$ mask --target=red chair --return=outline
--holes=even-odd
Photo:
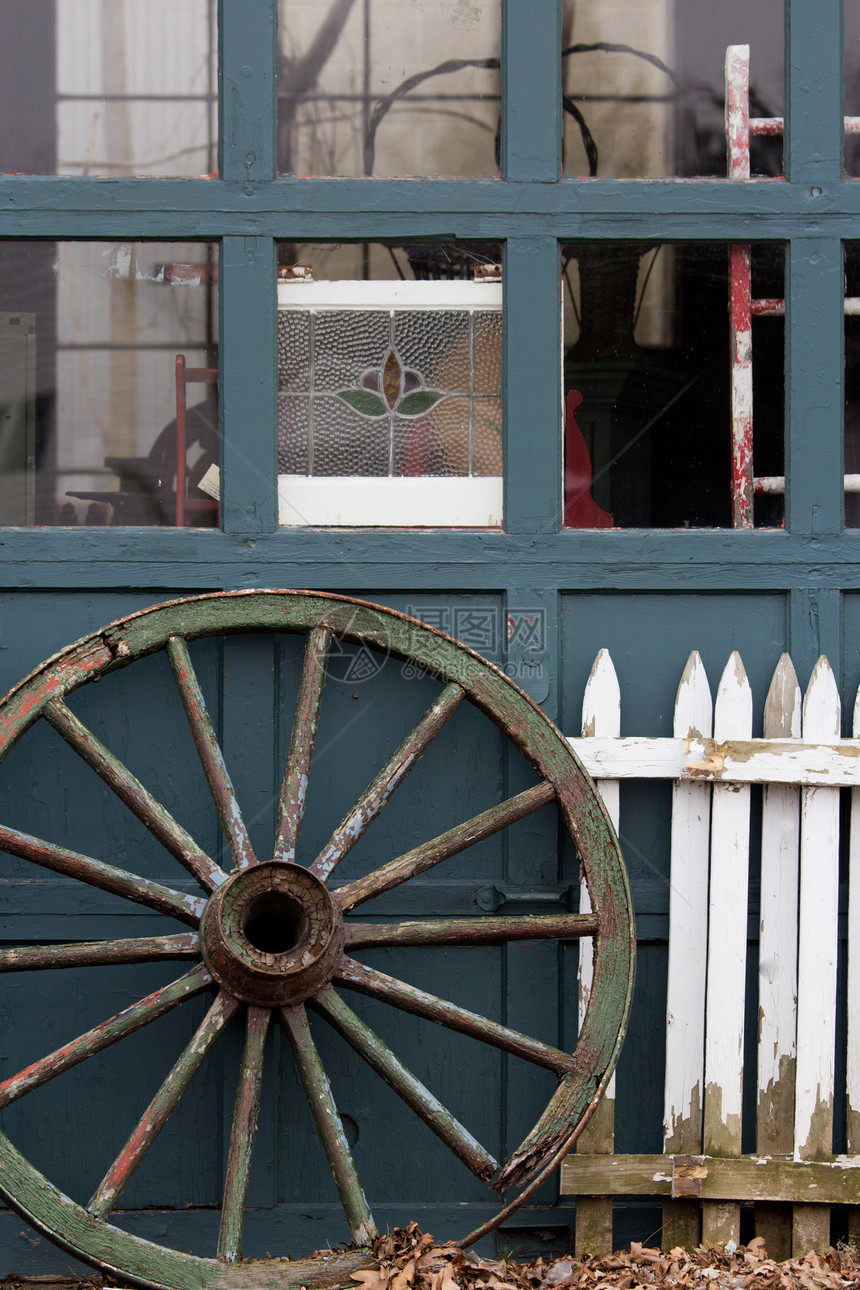
[[[188,384],[209,384],[217,386],[218,368],[187,368],[184,354],[177,354],[175,364],[176,414],[176,476],[175,527],[185,527],[186,515],[204,512],[218,512],[219,502],[207,497],[187,497],[187,490],[187,388]]]

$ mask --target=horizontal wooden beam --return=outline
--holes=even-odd
[[[668,1155],[570,1154],[561,1162],[561,1194],[579,1196],[624,1195],[672,1195],[673,1157]]]
[[[14,222],[12,236],[30,236],[37,228],[50,238],[69,235],[74,216],[90,216],[94,237],[135,236],[146,221],[146,234],[168,236],[176,228],[183,236],[218,236],[223,232],[312,240],[314,236],[396,237],[405,217],[410,217],[418,236],[474,237],[483,220],[486,237],[513,235],[542,217],[559,237],[611,238],[638,235],[649,240],[698,227],[697,240],[742,238],[754,219],[756,240],[794,235],[793,219],[815,220],[839,237],[860,212],[858,185],[826,181],[811,201],[808,182],[794,184],[764,179],[741,184],[727,178],[681,185],[675,178],[628,179],[623,186],[611,178],[596,178],[585,184],[576,177],[528,185],[499,178],[476,177],[424,179],[420,184],[406,178],[280,178],[250,185],[245,178],[213,179],[206,177],[99,177],[96,186],[89,176],[0,175],[1,207]],[[662,212],[660,230],[655,229],[654,210]]]
[[[645,1155],[588,1155],[571,1154],[561,1164],[561,1191],[563,1195],[585,1196],[626,1195],[657,1195],[708,1200],[773,1201],[831,1204],[860,1204],[860,1156],[839,1156],[827,1161],[795,1161],[789,1158],[771,1158],[748,1156],[733,1159],[697,1156]]]
[[[597,737],[568,738],[568,743],[594,778],[603,779],[665,778],[679,780],[749,784],[756,783],[774,783],[827,786],[860,786],[860,739],[846,739],[833,744],[808,743],[787,739],[759,739],[720,742],[710,739],[694,740],[666,737]]]
[[[163,528],[124,529],[86,525],[75,528],[4,529],[0,546],[0,587],[42,588],[81,585],[115,588],[118,568],[140,588],[181,590],[212,586],[218,568],[217,584],[231,587],[247,575],[248,541],[252,539],[255,576],[260,585],[312,585],[317,588],[344,591],[345,569],[374,566],[366,578],[384,576],[387,589],[408,591],[411,605],[420,607],[419,593],[441,587],[487,594],[506,590],[522,557],[522,535],[500,529],[435,531],[432,537],[434,560],[427,561],[427,531],[420,529],[340,529],[334,546],[330,530],[280,529],[248,536],[211,530]],[[565,530],[532,536],[529,546],[529,586],[571,594],[589,591],[676,592],[681,579],[686,591],[776,593],[779,597],[801,588],[860,591],[860,528],[816,537],[779,530],[758,529],[755,533],[756,562],[749,561],[750,535],[740,530],[684,530],[683,561],[678,557],[677,534],[670,530]]]

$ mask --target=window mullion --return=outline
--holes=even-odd
[[[221,317],[221,358],[222,500],[223,527],[227,532],[251,534],[272,531],[277,525],[276,449],[276,347],[274,322],[276,307],[276,267],[274,243],[267,237],[226,237],[222,245],[220,291]]]
[[[788,420],[786,429],[787,523],[793,533],[818,534],[840,532],[843,514],[843,444],[844,276],[842,244],[836,238],[795,238],[788,247],[786,295],[786,365]]]
[[[277,1],[271,0],[219,0],[219,148],[220,174],[223,179],[256,182],[272,179],[276,174]]]
[[[786,99],[785,162],[786,175],[791,181],[814,184],[840,181],[843,171],[843,113],[842,0],[786,0]]]
[[[556,182],[560,177],[562,125],[561,84],[561,6],[554,0],[502,0],[502,128],[501,165],[503,178],[514,181]]]
[[[506,246],[504,274],[504,337],[503,398],[505,435],[504,458],[505,465],[504,526],[511,533],[553,533],[561,524],[561,394],[560,251],[555,238],[510,238]]]
[[[223,238],[220,285],[221,418],[222,442],[222,514],[225,531],[237,533],[267,532],[277,527],[276,451],[276,349],[275,345],[276,269],[274,244],[270,238],[233,237]],[[243,4],[219,0],[219,36],[220,172],[222,179],[253,183],[274,179],[276,172],[276,98],[277,0],[245,0]]]

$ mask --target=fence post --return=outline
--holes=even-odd
[[[801,792],[801,840],[798,960],[797,1055],[794,1142],[795,1159],[823,1160],[832,1155],[838,929],[839,789],[805,786]],[[802,721],[803,740],[811,742],[830,742],[841,737],[841,709],[835,678],[827,658],[822,655],[816,664],[804,698]],[[792,1253],[800,1256],[813,1249],[825,1253],[829,1245],[830,1210],[828,1206],[795,1204],[793,1216]]]
[[[669,930],[664,1108],[664,1153],[697,1154],[701,1150],[702,1126],[709,847],[711,785],[678,780],[673,786],[672,807]],[[688,658],[676,695],[673,735],[680,738],[711,738],[713,702],[704,665],[696,650]],[[667,1250],[679,1245],[690,1249],[699,1242],[700,1210],[698,1201],[666,1199],[663,1203],[663,1245]]]
[[[620,689],[615,669],[608,651],[601,648],[596,658],[584,692],[582,714],[582,735],[586,737],[603,736],[616,737],[620,736]],[[590,1255],[603,1256],[612,1252],[613,1206],[612,1196],[577,1197],[575,1223],[575,1251],[577,1256]],[[615,1078],[613,1074],[602,1099],[578,1140],[577,1153],[612,1154],[614,1147],[614,1120]],[[582,1027],[593,979],[593,959],[587,948],[587,942],[581,940],[579,966],[579,1023]],[[597,779],[596,783],[617,833],[620,809],[620,786],[617,781]],[[591,908],[588,890],[583,880],[580,893],[580,912],[588,912]]]
[[[797,928],[800,789],[791,786],[771,784],[763,787],[759,959],[759,1015],[756,1150],[760,1156],[792,1155],[793,1143],[796,1048],[797,941],[791,929]],[[784,652],[776,668],[764,705],[764,738],[799,738],[801,733],[801,693],[791,658]],[[763,1200],[755,1205],[756,1234],[763,1238],[770,1257],[781,1261],[791,1254],[791,1206]]]
[[[852,788],[849,854],[849,890],[847,976],[847,1061],[846,1084],[847,1147],[849,1154],[860,1154],[860,788]],[[848,1237],[855,1244],[860,1242],[860,1205],[850,1206],[848,1213]],[[853,737],[860,738],[860,688],[858,688],[853,714]]]
[[[741,1154],[742,1078],[747,930],[750,789],[744,784],[715,784],[712,799],[705,1063],[704,1154],[733,1158]],[[714,736],[717,741],[750,739],[752,732],[752,694],[741,658],[735,650],[730,657],[720,681],[715,704]],[[740,1205],[734,1202],[702,1201],[702,1239],[715,1245],[739,1240]]]

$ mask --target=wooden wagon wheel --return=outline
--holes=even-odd
[[[63,1195],[0,1133],[0,1190],[10,1204],[52,1240],[90,1263],[143,1285],[172,1290],[278,1288],[335,1283],[366,1262],[376,1230],[310,1028],[305,1007],[323,1015],[468,1167],[500,1193],[516,1185],[525,1189],[462,1243],[475,1241],[509,1215],[555,1168],[604,1090],[620,1049],[632,988],[633,926],[628,886],[615,835],[593,786],[563,738],[535,704],[497,668],[448,636],[389,609],[337,596],[284,590],[213,594],[158,606],[115,623],[64,650],[21,682],[0,704],[0,759],[37,720],[47,720],[197,881],[205,894],[197,897],[0,825],[0,850],[174,917],[191,929],[174,935],[82,944],[16,947],[0,950],[0,971],[144,962],[187,957],[193,965],[177,979],[0,1083],[0,1109],[197,994],[215,994],[206,1016],[86,1206]],[[217,1250],[206,1259],[145,1241],[108,1222],[121,1192],[232,1015],[245,1018],[245,1046],[236,1095]],[[285,1029],[357,1248],[323,1257],[242,1262],[241,1243],[267,1030],[274,1020]],[[187,642],[229,632],[300,632],[307,637],[272,858],[255,857],[188,652]],[[594,949],[594,984],[576,1049],[570,1055],[366,966],[354,955],[371,946],[443,946],[589,937]],[[295,862],[330,647],[335,640],[405,658],[440,681],[440,694],[307,867]],[[346,921],[343,915],[555,800],[575,841],[589,887],[593,913],[422,920],[399,924]],[[515,743],[541,777],[534,786],[336,889],[326,886],[338,863],[383,807],[393,791],[463,700],[476,705]],[[216,863],[85,726],[64,702],[78,688],[159,649],[166,651],[233,860],[229,874]],[[559,1086],[533,1131],[501,1167],[351,1009],[345,997],[356,990],[554,1071]]]

